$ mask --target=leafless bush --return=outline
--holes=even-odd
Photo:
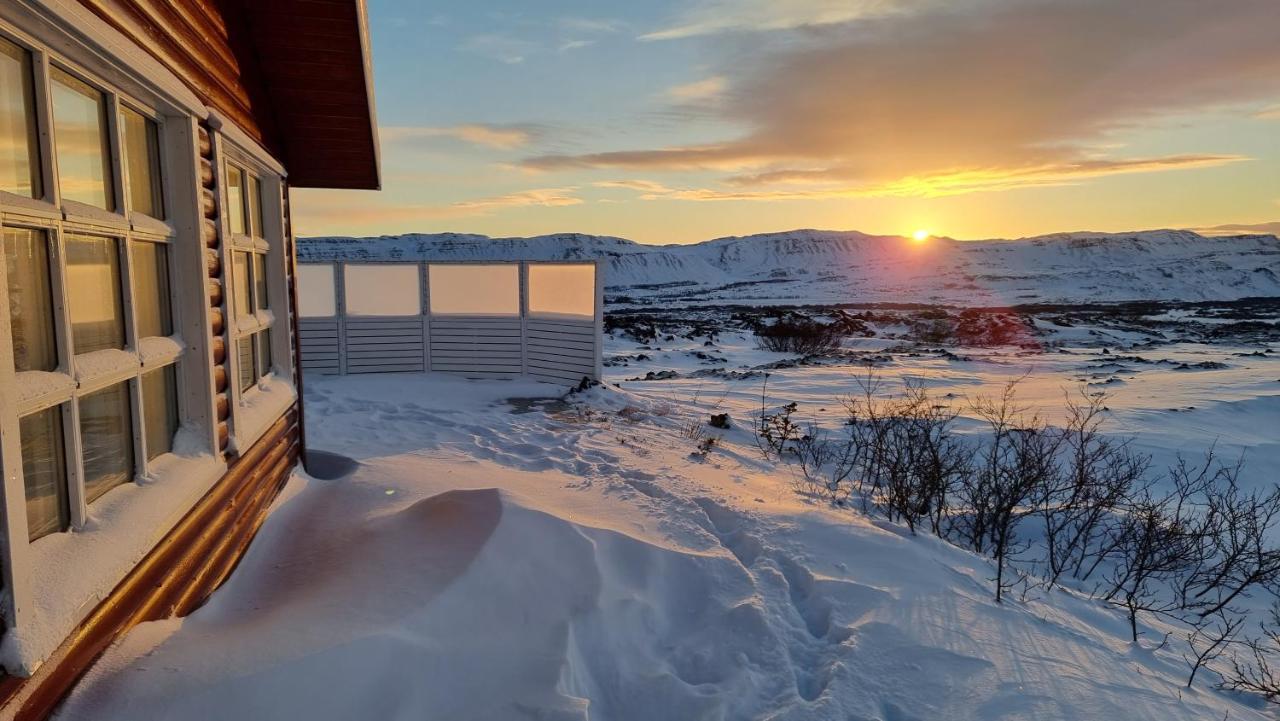
[[[782,319],[773,324],[759,328],[755,332],[758,348],[776,352],[796,353],[803,355],[818,355],[832,353],[840,349],[845,334],[840,325],[835,323],[828,324],[809,319]]]
[[[1243,640],[1244,650],[1232,657],[1229,670],[1222,675],[1221,687],[1231,690],[1259,694],[1269,703],[1280,704],[1280,631],[1280,601],[1272,605],[1268,621],[1260,623],[1261,636]]]

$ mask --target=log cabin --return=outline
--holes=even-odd
[[[0,4],[0,209],[4,262],[0,272],[0,620],[0,719],[45,719],[106,647],[136,623],[189,614],[230,574],[302,453],[294,246],[288,209],[291,188],[378,189],[380,173],[364,0],[3,0]]]

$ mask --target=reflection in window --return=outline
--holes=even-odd
[[[528,265],[528,311],[533,314],[593,318],[595,314],[595,266],[584,264],[538,264]]]
[[[333,317],[336,313],[335,269],[333,265],[325,264],[316,265],[308,264],[300,264],[297,269],[298,310],[300,317]]]
[[[267,310],[269,307],[269,301],[267,285],[266,260],[265,254],[254,254],[253,259],[254,307],[258,310]]]
[[[233,257],[233,276],[236,316],[242,317],[252,314],[252,304],[251,297],[252,287],[250,283],[249,254],[245,252],[234,252]]]
[[[168,270],[168,247],[164,244],[141,241],[134,241],[132,254],[134,274],[133,304],[137,327],[137,337],[168,336],[173,333]]]
[[[421,312],[420,273],[418,265],[367,265],[347,264],[344,270],[344,295],[347,313],[354,316],[406,316],[417,315]]]
[[[238,167],[228,164],[226,168],[226,177],[227,203],[226,214],[231,233],[243,235],[246,233],[246,218],[244,202],[244,174]]]
[[[58,184],[63,199],[81,202],[108,210],[115,210],[115,205],[108,168],[110,153],[105,118],[105,97],[101,92],[54,66],[51,70],[51,91],[53,102],[55,147],[58,170]]]
[[[498,265],[445,265],[431,264],[429,269],[430,308],[433,314],[479,315],[518,315],[520,311],[519,268],[516,264]]]
[[[48,250],[45,233],[35,230],[6,228],[3,232],[3,245],[7,282],[12,344],[16,371],[53,371],[58,364],[55,336]]]
[[[124,382],[82,397],[79,403],[80,427],[86,500],[91,503],[113,488],[131,480],[133,473],[133,447],[128,383]]]
[[[120,117],[124,138],[124,159],[129,189],[130,209],[160,219],[164,217],[160,177],[158,129],[156,123],[130,108],[121,107]]]
[[[63,435],[60,406],[55,406],[21,418],[19,424],[29,539],[33,541],[46,535],[66,530],[69,526],[69,507]]]
[[[272,358],[270,343],[271,337],[271,329],[266,329],[255,334],[255,352],[257,364],[256,371],[258,379],[264,377],[271,372]]]
[[[42,196],[34,115],[31,57],[28,52],[0,37],[0,191],[8,192],[34,198]]]
[[[174,436],[178,429],[179,421],[177,399],[176,366],[170,365],[160,369],[146,373],[141,378],[144,430],[147,448],[147,458],[151,460],[172,450]]]
[[[249,174],[248,179],[248,214],[250,225],[250,234],[256,238],[263,238],[263,230],[262,199],[261,181],[258,177]]]
[[[76,355],[104,349],[123,349],[125,340],[117,241],[113,239],[82,236],[69,236],[66,240],[66,285],[72,329],[72,348]]]
[[[255,349],[254,336],[247,335],[237,340],[239,388],[242,393],[253,387],[257,380],[257,370],[255,360]]]

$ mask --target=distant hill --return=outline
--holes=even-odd
[[[327,237],[298,239],[300,260],[387,260],[602,259],[608,293],[616,302],[749,303],[908,302],[980,305],[1008,305],[1039,302],[1102,302],[1140,300],[1228,300],[1246,297],[1280,296],[1280,239],[1273,235],[1253,234],[1208,237],[1185,230],[1160,230],[1125,233],[1070,232],[1013,240],[960,241],[936,237],[921,243],[899,236],[874,236],[855,231],[798,230],[718,239],[687,245],[647,245],[617,237],[565,234],[510,239],[453,233],[388,236],[369,238]]]

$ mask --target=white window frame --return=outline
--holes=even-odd
[[[41,231],[47,244],[58,366],[53,372],[61,382],[39,384],[44,392],[34,393],[32,381],[14,372],[6,273],[0,268],[0,454],[4,477],[3,539],[4,609],[9,625],[20,625],[31,605],[32,580],[18,419],[51,407],[61,407],[71,531],[83,529],[91,514],[85,496],[78,399],[119,382],[128,384],[134,464],[132,480],[138,482],[163,465],[183,461],[168,453],[148,460],[141,376],[173,365],[178,382],[176,401],[180,432],[204,430],[210,455],[216,444],[209,364],[200,358],[209,352],[206,284],[186,282],[194,265],[203,278],[203,247],[199,241],[198,186],[195,121],[189,108],[158,92],[147,92],[146,80],[114,76],[115,84],[78,64],[70,55],[85,55],[79,46],[62,42],[42,42],[0,20],[0,35],[30,53],[42,197],[30,198],[0,191],[0,227]],[[65,243],[70,234],[109,238],[116,244],[124,331],[123,361],[106,370],[77,369],[67,302]],[[113,212],[61,198],[57,169],[50,76],[53,64],[103,93],[109,149],[106,160],[116,208]],[[158,168],[166,220],[131,212],[120,110],[123,104],[156,124],[159,149]],[[136,329],[133,250],[137,241],[166,245],[171,331],[169,342],[143,343]],[[120,87],[126,85],[143,93],[128,93]],[[118,67],[102,66],[118,76]],[[195,284],[198,294],[184,291]]]

